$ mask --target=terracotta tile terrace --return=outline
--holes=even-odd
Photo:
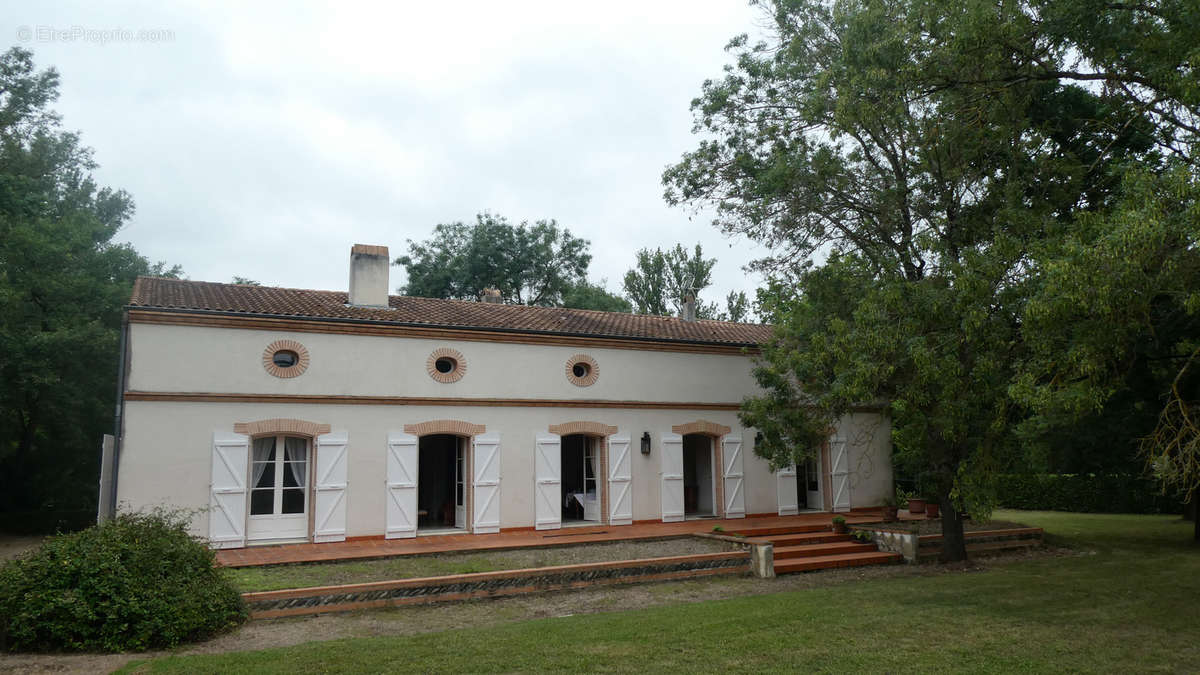
[[[526,528],[481,535],[467,533],[421,536],[406,539],[352,538],[344,542],[290,544],[221,550],[216,553],[219,564],[229,567],[242,567],[379,558],[408,555],[471,551],[480,551],[657,538],[699,533],[710,533],[719,525],[725,533],[742,532],[752,536],[758,532],[782,528],[828,527],[833,514],[822,512],[812,512],[789,516],[755,516],[739,519],[700,519],[669,523],[654,522],[620,526],[601,525],[536,531]],[[849,524],[880,521],[879,509],[862,509],[842,514]]]

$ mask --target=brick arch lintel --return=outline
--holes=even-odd
[[[331,429],[330,425],[289,418],[275,418],[250,422],[234,423],[234,432],[254,436],[258,436],[270,434],[294,434],[312,437],[330,433]]]
[[[704,420],[698,420],[685,424],[672,426],[672,431],[677,434],[683,435],[692,434],[703,434],[718,437],[724,436],[732,432],[731,427]]]
[[[407,424],[403,426],[404,433],[419,436],[439,434],[446,434],[462,436],[472,436],[485,433],[486,429],[485,425],[480,425],[458,420],[433,420],[414,424]]]
[[[551,425],[547,428],[549,432],[557,435],[564,436],[574,434],[582,434],[602,437],[606,437],[617,433],[618,427],[597,422],[583,421],[574,421],[566,423]]]

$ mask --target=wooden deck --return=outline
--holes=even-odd
[[[310,543],[251,547],[221,550],[216,553],[218,564],[229,567],[241,567],[378,558],[407,555],[496,550],[627,540],[650,539],[713,531],[719,525],[725,532],[752,531],[762,532],[764,528],[796,528],[828,526],[833,514],[822,512],[810,512],[792,516],[758,516],[740,519],[704,519],[670,523],[644,522],[623,526],[590,526],[537,531],[527,528],[480,535],[466,533],[423,536],[408,539],[354,538],[344,542],[314,544]],[[864,509],[842,514],[849,524],[879,521],[878,509]]]

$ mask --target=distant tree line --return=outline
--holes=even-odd
[[[686,294],[696,294],[697,318],[746,322],[753,315],[745,292],[729,293],[723,310],[714,302],[700,302],[698,294],[711,286],[711,273],[717,259],[704,257],[700,243],[690,252],[678,243],[672,249],[639,250],[623,281],[624,295],[607,290],[605,279],[596,284],[586,278],[591,259],[588,240],[576,237],[552,219],[512,224],[505,217],[486,212],[478,214],[474,223],[454,222],[435,226],[432,238],[421,242],[408,241],[409,251],[393,262],[406,268],[408,282],[398,290],[401,294],[425,297],[475,300],[486,287],[499,290],[505,303],[665,315],[680,315]]]

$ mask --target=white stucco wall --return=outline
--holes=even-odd
[[[750,373],[751,359],[745,356],[530,345],[132,324],[129,390],[174,393],[346,395],[675,402],[736,403],[757,390]],[[741,428],[735,410],[648,409],[636,407],[522,407],[139,401],[127,401],[118,480],[118,501],[124,509],[160,504],[202,508],[209,503],[213,432],[231,432],[235,423],[277,418],[292,418],[323,424],[348,434],[347,536],[378,536],[385,530],[386,435],[407,425],[449,418],[483,426],[502,437],[501,528],[530,527],[534,521],[534,437],[555,424],[585,420],[614,426],[632,438],[633,519],[660,519],[661,436],[676,425],[702,420],[732,427],[743,439],[746,514],[776,513],[778,506],[778,481],[766,462],[753,454],[754,430]],[[886,419],[872,412],[851,415],[838,426],[850,449],[851,507],[875,506],[891,490],[890,437]],[[278,339],[295,339],[309,350],[311,365],[302,376],[285,380],[269,375],[260,364],[264,347]],[[439,346],[460,350],[467,361],[467,374],[456,384],[437,383],[426,372],[426,357]],[[566,359],[580,352],[593,357],[600,366],[600,380],[592,387],[576,387],[564,375]],[[650,456],[640,454],[638,440],[648,430],[654,442]],[[197,534],[207,534],[207,516],[202,513],[194,524]]]
[[[750,373],[751,360],[748,356],[496,343],[161,325],[132,323],[129,390],[143,391],[436,397],[588,399],[736,403],[757,387]],[[260,360],[266,347],[280,338],[301,342],[309,350],[310,364],[303,376],[283,380],[267,373]],[[456,383],[440,383],[427,376],[426,359],[439,346],[460,350],[468,364],[465,376]],[[577,387],[565,377],[565,364],[571,356],[581,353],[594,357],[600,373],[598,381],[590,387]]]

